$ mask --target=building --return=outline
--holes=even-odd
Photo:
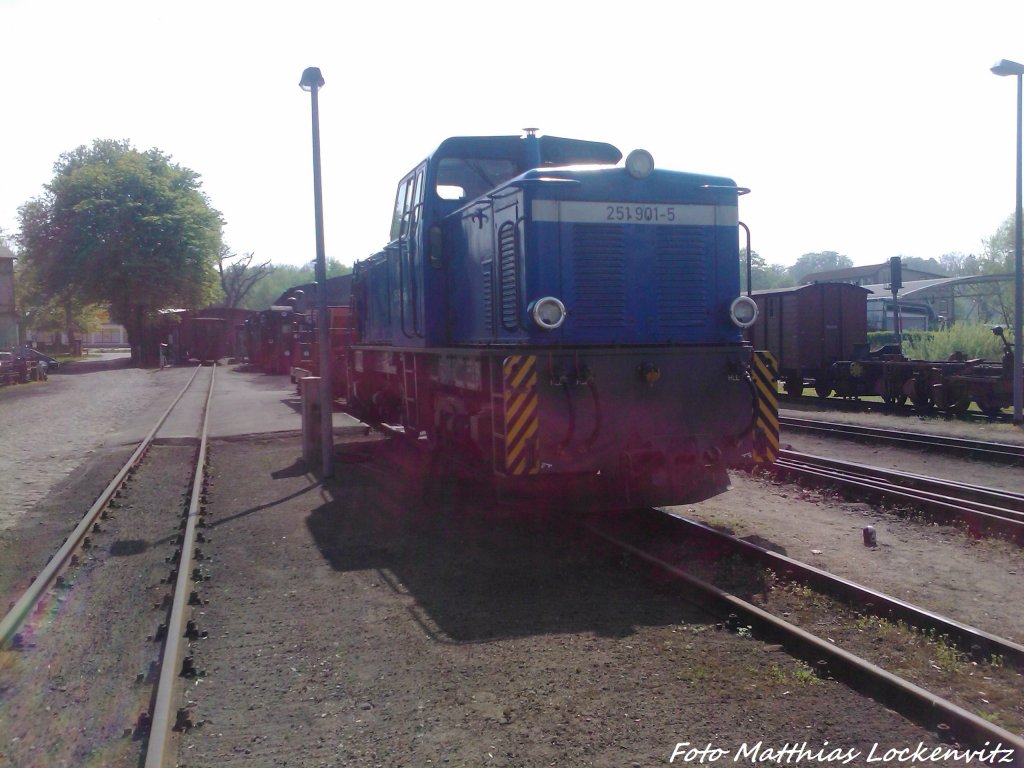
[[[1013,275],[1005,274],[951,277],[940,272],[902,266],[901,271],[902,286],[897,293],[895,302],[892,294],[890,261],[878,264],[812,273],[802,279],[805,284],[835,282],[849,283],[869,289],[867,308],[867,330],[872,331],[895,331],[895,304],[899,304],[902,331],[917,330],[936,330],[959,322],[976,323],[995,323],[1006,322],[1000,313],[1000,290],[1008,280],[1012,285]]]
[[[901,330],[934,330],[958,323],[1001,323],[1006,321],[1001,315],[998,296],[1002,285],[1012,285],[1014,278],[1013,274],[1001,274],[914,280],[907,280],[905,269],[903,285],[897,294],[901,318]],[[894,303],[890,284],[863,285],[869,292],[867,307],[868,331],[894,330]]]
[[[812,273],[805,276],[801,282],[806,284],[818,282],[842,282],[861,286],[886,285],[891,282],[890,262],[878,264]],[[949,276],[939,270],[930,271],[913,268],[903,265],[901,270],[903,282],[948,278]]]
[[[128,347],[127,331],[123,325],[112,322],[108,311],[101,310],[96,313],[97,327],[93,330],[76,336],[76,340],[84,349],[116,349]],[[27,329],[25,336],[25,343],[44,351],[57,351],[66,350],[71,347],[66,333],[62,331],[38,331]]]
[[[15,304],[14,281],[14,256],[4,248],[0,247],[0,349],[8,349],[19,346],[18,317]]]

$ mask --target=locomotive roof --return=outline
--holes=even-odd
[[[534,166],[531,155],[535,151],[539,153],[539,165],[617,164],[622,158],[622,152],[612,144],[551,136],[480,136],[476,137],[454,137],[446,139],[433,153],[432,158],[439,158],[447,156],[468,156],[492,158],[508,158],[514,160],[524,168]]]

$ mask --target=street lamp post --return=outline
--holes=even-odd
[[[1001,76],[1016,76],[1017,80],[1016,186],[1015,239],[1014,327],[1013,402],[1013,423],[1019,425],[1023,424],[1022,406],[1024,399],[1024,356],[1021,351],[1024,347],[1024,321],[1022,321],[1022,306],[1024,306],[1024,257],[1022,257],[1022,241],[1024,234],[1022,227],[1022,171],[1022,115],[1024,115],[1024,90],[1022,90],[1022,78],[1024,78],[1024,65],[1003,58],[990,69],[995,74]]]
[[[317,311],[318,315],[317,330],[319,353],[320,384],[319,391],[321,428],[322,477],[327,478],[333,473],[333,418],[330,358],[330,318],[328,314],[326,258],[324,240],[318,101],[318,92],[325,82],[319,68],[311,67],[304,70],[300,82],[300,88],[311,93],[315,223],[316,231],[316,253]]]

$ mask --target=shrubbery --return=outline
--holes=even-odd
[[[908,358],[933,361],[947,360],[954,352],[960,352],[968,359],[982,358],[993,361],[1001,361],[1003,354],[1003,346],[1000,340],[992,331],[992,326],[976,324],[957,324],[947,329],[939,331],[911,331],[903,334],[903,352]],[[869,347],[874,349],[884,344],[895,343],[895,335],[891,332],[873,332],[868,334]]]

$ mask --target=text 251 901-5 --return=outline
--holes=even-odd
[[[648,205],[606,205],[606,217],[607,221],[624,222],[676,222],[676,206]]]

